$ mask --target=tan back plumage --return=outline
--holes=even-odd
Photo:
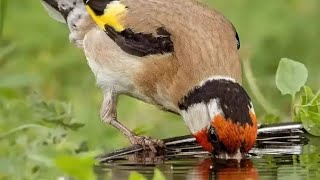
[[[194,0],[124,0],[123,2],[129,7],[129,11],[124,21],[125,26],[132,27],[135,31],[152,32],[159,27],[164,27],[171,35],[174,45],[175,52],[172,57],[145,58],[145,67],[137,77],[137,81],[148,94],[157,94],[157,90],[161,89],[167,91],[168,95],[172,97],[175,102],[179,101],[191,89],[202,81],[213,76],[225,76],[234,78],[241,84],[241,65],[236,44],[235,31],[233,25],[222,15],[218,12],[205,6]]]

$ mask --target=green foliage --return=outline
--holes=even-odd
[[[276,76],[276,83],[278,88],[282,93],[284,95],[289,94],[293,97],[292,104],[292,117],[295,121],[299,121],[303,123],[305,129],[311,134],[315,136],[320,136],[320,91],[315,95],[310,87],[305,86],[307,79],[308,75],[308,71],[304,64],[291,60],[284,58],[280,61]],[[304,87],[304,94],[300,98],[299,104],[296,104],[295,99],[296,94],[299,92],[302,87]]]
[[[304,93],[300,98],[300,104],[296,106],[296,120],[301,121],[302,121],[303,124],[306,130],[311,134],[316,136],[320,136],[320,91],[316,94],[314,94],[311,88],[306,86],[304,88]]]
[[[102,98],[100,90],[96,87],[94,77],[87,64],[82,52],[69,43],[67,28],[51,19],[43,9],[39,1],[16,1],[0,0],[0,65],[0,137],[0,178],[15,179],[55,179],[62,174],[56,167],[55,158],[65,154],[75,155],[80,152],[101,149],[110,150],[125,146],[128,142],[123,135],[110,126],[104,125],[99,119],[99,109]],[[277,67],[278,59],[284,55],[289,55],[295,59],[301,59],[307,66],[311,76],[308,78],[310,86],[319,89],[319,45],[320,23],[313,23],[318,21],[320,14],[320,1],[315,0],[293,1],[287,1],[271,0],[267,1],[245,0],[208,0],[208,3],[228,17],[235,26],[240,36],[242,46],[240,50],[243,58],[249,55],[248,59],[252,59],[252,75],[256,80],[256,86],[262,89],[262,94],[268,99],[272,99],[271,107],[286,115],[290,98],[280,96],[274,85],[274,73]],[[140,133],[148,130],[147,135],[159,138],[163,138],[186,134],[189,133],[180,117],[159,111],[158,109],[127,97],[121,97],[119,101],[118,115],[121,122]],[[252,98],[260,123],[265,115],[273,112],[266,112],[257,102],[257,98]],[[266,115],[270,122],[278,122],[279,118]],[[36,91],[39,99],[26,98]],[[74,123],[86,124],[81,128],[73,127]],[[299,117],[300,107],[297,103],[295,113]],[[69,111],[72,103],[73,111]],[[286,117],[281,115],[281,121]],[[244,81],[245,87],[249,84]],[[252,96],[253,92],[248,92]]]
[[[71,121],[72,111],[71,107],[66,105],[66,103],[57,101],[51,101],[47,102],[38,96],[33,96],[27,99],[22,108],[19,102],[7,106],[0,101],[1,112],[2,116],[1,119],[7,119],[9,116],[11,120],[24,118],[25,122],[20,124],[4,133],[0,134],[0,146],[1,144],[0,154],[7,154],[0,161],[0,167],[4,165],[3,163],[9,163],[5,165],[8,167],[4,173],[11,177],[18,179],[25,177],[29,177],[35,179],[48,176],[48,174],[58,172],[54,170],[48,170],[55,166],[54,161],[55,156],[66,153],[73,154],[89,150],[82,147],[83,146],[84,139],[76,139],[71,136],[71,130],[77,129],[79,124],[82,124],[74,120]],[[3,129],[10,125],[11,122],[5,123],[0,121],[0,128]],[[23,110],[22,114],[16,112]]]
[[[276,82],[277,88],[281,91],[283,95],[289,94],[293,96],[295,96],[296,93],[300,91],[300,90],[305,84],[307,80],[308,75],[308,71],[304,64],[285,58],[281,58],[277,71],[276,76]]]
[[[129,176],[129,180],[147,180],[147,178],[145,177],[143,177],[145,176],[135,171],[134,171],[132,172],[131,172]]]
[[[63,171],[69,176],[77,179],[78,180],[92,180],[96,179],[96,178],[93,171],[93,166],[95,163],[95,161],[92,155],[72,156],[68,156],[64,155],[66,156],[61,156],[56,158],[55,163],[59,169],[60,168]]]
[[[147,180],[147,178],[143,175],[135,171],[131,172],[129,176],[129,180]],[[166,179],[164,175],[159,169],[155,168],[154,171],[154,175],[152,179],[153,180],[166,180]]]
[[[154,171],[154,175],[153,180],[166,180],[165,176],[164,175],[160,170],[156,168]]]
[[[84,124],[82,123],[74,122],[73,120],[72,107],[70,103],[68,103],[53,101],[48,102],[41,99],[36,96],[33,96],[31,101],[34,108],[34,111],[43,122],[40,124],[43,124],[50,127],[53,126],[60,126],[66,129],[70,129],[75,131],[84,126]]]

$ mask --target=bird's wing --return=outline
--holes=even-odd
[[[145,18],[134,16],[135,22],[132,24],[127,23],[130,16],[130,7],[127,6],[125,1],[111,0],[83,0],[89,13],[93,19],[101,29],[103,29],[110,38],[115,41],[120,48],[127,53],[132,55],[141,57],[149,55],[169,53],[173,52],[173,43],[171,39],[170,34],[159,24],[155,20],[154,23],[145,23]]]

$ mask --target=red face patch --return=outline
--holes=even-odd
[[[222,142],[228,151],[229,152],[236,152],[239,148],[242,153],[246,153],[251,150],[255,143],[257,135],[257,124],[256,117],[254,113],[250,112],[250,117],[252,121],[252,125],[249,124],[241,125],[238,123],[236,124],[231,121],[232,120],[226,119],[221,115],[217,115],[214,119],[213,118],[212,125],[215,129],[220,141]]]
[[[197,141],[203,148],[204,149],[209,152],[213,152],[213,145],[209,141],[207,132],[209,131],[206,128],[194,134],[194,136]]]
[[[227,151],[231,153],[235,153],[239,148],[242,153],[246,153],[250,151],[254,145],[256,140],[257,134],[257,122],[256,117],[254,113],[250,112],[250,117],[252,121],[252,125],[246,124],[243,126],[234,123],[228,119],[226,120],[222,115],[218,115],[213,119],[211,124],[214,128],[218,136],[219,140],[225,147]],[[204,127],[204,129],[194,134],[194,136],[199,144],[206,150],[209,152],[213,152],[214,148],[213,144],[210,141],[208,137],[208,129]]]

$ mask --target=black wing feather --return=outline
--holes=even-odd
[[[139,33],[133,32],[129,27],[121,32],[116,31],[111,27],[105,24],[105,30],[108,36],[117,43],[118,46],[124,51],[129,54],[141,57],[154,54],[161,54],[173,52],[173,43],[170,37],[170,33],[166,31],[164,27],[160,27],[156,30],[159,36],[154,36],[150,33]],[[104,9],[105,11],[106,6],[114,0],[84,0],[84,3],[90,7],[95,13],[95,14],[99,16],[104,14]]]
[[[113,39],[122,50],[129,54],[141,57],[154,54],[159,54],[170,53],[174,51],[173,43],[169,35],[167,36],[162,36],[156,37],[151,34],[141,33],[136,33],[132,31],[132,30],[128,28],[121,32],[116,32],[112,27],[105,25],[106,32],[111,39]]]
[[[95,14],[99,16],[104,14],[104,11],[106,7],[110,2],[115,1],[113,0],[84,0],[84,3],[90,7],[95,13]]]

